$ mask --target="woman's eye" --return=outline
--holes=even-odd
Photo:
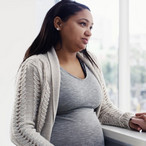
[[[90,29],[91,31],[93,27],[91,25]]]
[[[79,23],[82,25],[80,26],[86,26],[86,23],[84,22]]]

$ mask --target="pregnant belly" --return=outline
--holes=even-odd
[[[81,145],[88,146],[103,146],[104,144],[103,132],[102,131],[101,125],[93,109],[85,108],[81,108],[83,109],[77,109],[67,114],[57,115],[54,126],[52,131],[51,142],[56,146],[83,146]]]

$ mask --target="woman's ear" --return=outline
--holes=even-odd
[[[62,21],[60,17],[56,16],[54,19],[54,28],[55,26],[56,30],[60,31],[58,30],[61,30],[62,26],[61,28],[62,24]]]

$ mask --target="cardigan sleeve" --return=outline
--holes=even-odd
[[[17,79],[16,84],[16,95],[11,124],[11,141],[17,146],[54,146],[49,141],[42,136],[41,135],[36,129],[36,125],[38,109],[40,101],[41,93],[41,84],[38,71],[36,67],[34,66],[32,61],[28,61],[24,62],[19,70]]]
[[[99,112],[99,116],[98,116],[101,123],[103,124],[117,126],[125,128],[129,128],[130,129],[129,125],[129,121],[132,116],[134,116],[134,114],[129,112],[124,112],[118,109],[111,101],[106,90],[106,86],[104,78],[102,71],[102,69],[101,65],[97,59],[93,54],[92,56],[93,58],[97,64],[98,68],[96,68],[97,72],[98,72],[98,76],[100,79],[101,85],[103,92],[103,100],[100,106],[100,108],[98,112]]]
[[[133,113],[128,112],[124,112],[118,109],[111,101],[107,93],[106,88],[104,81],[104,79],[102,76],[102,83],[103,93],[104,95],[103,100],[101,106],[99,117],[99,121],[100,120],[102,124],[117,126],[130,129],[129,125],[129,121],[130,119],[133,115]]]

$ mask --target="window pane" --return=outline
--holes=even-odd
[[[90,40],[89,44],[87,47],[87,49],[94,53],[98,58],[101,63],[102,63],[103,71],[107,87],[108,92],[113,102],[117,105],[118,101],[118,90],[117,86],[118,78],[118,45],[119,21],[119,2],[116,0],[91,0],[75,0],[88,6],[91,10],[92,16],[93,14],[94,24],[92,32],[92,36]]]
[[[130,60],[131,78],[131,103],[132,111],[146,111],[146,21],[145,17],[146,11],[145,7],[146,5],[146,1],[144,0],[130,0],[130,28]]]

